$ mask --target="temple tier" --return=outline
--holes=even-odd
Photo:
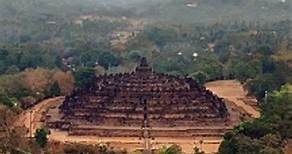
[[[229,114],[223,100],[215,95],[204,87],[199,85],[196,81],[190,78],[183,78],[154,72],[148,64],[146,59],[142,58],[140,63],[135,72],[129,73],[110,75],[104,75],[96,77],[90,86],[83,89],[76,90],[71,96],[67,96],[60,108],[61,119],[47,124],[51,127],[68,130],[70,135],[87,135],[110,136],[141,136],[141,129],[148,129],[151,136],[189,136],[206,132],[210,128],[214,129],[215,133],[223,134],[226,126],[228,125],[228,121]]]

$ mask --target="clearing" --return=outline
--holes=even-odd
[[[253,118],[258,118],[260,117],[260,113],[254,104],[256,104],[256,100],[247,96],[247,91],[245,91],[242,85],[239,81],[233,80],[220,80],[218,81],[210,82],[205,85],[207,88],[208,89],[220,97],[221,97],[235,104],[237,107],[242,109]]]
[[[251,104],[250,101],[254,103],[255,100],[247,97],[247,92],[245,91],[240,83],[234,80],[225,80],[223,81],[216,81],[207,83],[206,87],[220,97],[224,98],[228,101],[227,106],[230,107],[243,109],[247,113],[256,119],[260,116],[260,112],[255,109]],[[73,143],[75,142],[87,144],[96,144],[103,143],[107,144],[112,147],[120,149],[126,149],[130,151],[133,151],[137,149],[143,149],[145,145],[145,140],[140,138],[122,137],[115,138],[113,137],[82,136],[68,136],[67,132],[63,132],[56,130],[51,130],[51,134],[49,137],[50,140],[55,141],[59,141],[65,143]],[[213,153],[217,152],[220,144],[222,140],[221,138],[216,138],[212,139],[208,138],[163,138],[159,138],[151,139],[149,142],[152,148],[156,149],[165,145],[177,144],[181,146],[186,153],[192,153],[195,146],[199,147],[201,149],[207,153]],[[30,126],[30,117],[31,115],[32,132],[35,132],[36,129],[43,126],[44,118],[49,109],[54,108],[60,105],[63,101],[65,97],[57,97],[55,98],[47,99],[41,102],[29,110],[24,111],[19,117],[19,119],[15,122],[15,126],[25,126],[29,130]],[[27,131],[27,136],[29,136],[31,131]]]

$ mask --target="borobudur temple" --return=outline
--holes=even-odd
[[[224,100],[218,97],[191,78],[174,76],[155,72],[148,64],[146,58],[142,58],[140,63],[134,72],[96,76],[92,84],[82,89],[75,90],[72,95],[66,97],[64,102],[59,107],[60,120],[49,120],[47,123],[49,127],[68,131],[70,135],[91,135],[107,137],[146,137],[179,137],[213,135],[222,135],[227,130],[223,129],[228,126],[229,116]]]

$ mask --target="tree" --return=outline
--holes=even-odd
[[[252,63],[242,62],[241,61],[237,63],[230,69],[232,69],[232,73],[235,77],[237,79],[242,82],[244,82],[248,79],[250,79],[255,78],[258,73],[259,75],[260,70],[256,67],[256,65]]]
[[[109,154],[122,153],[126,153],[123,151],[113,151],[108,147],[105,145],[90,145],[78,144],[77,143],[73,144],[65,145],[64,149],[64,153],[67,154],[84,154],[82,153],[91,154]]]
[[[9,107],[13,107],[14,105],[14,104],[11,100],[7,95],[8,94],[4,91],[5,90],[0,87],[0,104],[2,104]]]
[[[258,139],[265,136],[266,135],[271,133],[276,133],[275,127],[270,123],[262,119],[257,119],[251,122],[247,122],[243,123],[240,125],[236,127],[235,127],[234,131],[239,134],[242,134],[249,137],[253,139]]]
[[[19,72],[19,68],[17,66],[13,65],[11,66],[7,69],[5,73],[8,74],[15,74]]]
[[[196,72],[188,76],[190,77],[197,81],[200,85],[206,84],[205,83],[209,77],[208,76],[206,73],[199,71],[200,72]]]
[[[276,68],[276,64],[274,62],[272,58],[267,57],[263,59],[262,62],[262,73],[272,73],[274,72]]]
[[[205,154],[205,152],[200,150],[198,147],[195,147],[194,150],[194,154]]]
[[[35,133],[35,139],[38,145],[43,148],[45,147],[48,141],[48,134],[49,134],[48,130],[47,130],[43,128],[39,129],[37,129]]]
[[[275,91],[270,94],[267,100],[267,104],[264,104],[263,111],[263,117],[276,125],[276,129],[280,132],[281,137],[284,138],[292,137],[291,133],[289,132],[292,132],[292,120],[291,122],[292,116],[292,86],[291,84],[287,84],[283,86],[282,86],[280,90],[279,91]]]
[[[177,39],[178,35],[175,29],[171,27],[152,27],[145,30],[145,33],[149,39],[155,43],[158,47],[162,47],[166,45],[168,43],[172,42]]]
[[[120,64],[120,60],[115,56],[109,52],[105,52],[101,54],[98,59],[98,64],[102,66],[106,69],[108,69],[110,67],[118,66]]]
[[[53,80],[58,83],[60,90],[60,94],[63,95],[70,95],[74,88],[75,81],[72,72],[69,71],[65,72],[59,70],[55,72],[52,78],[52,80]]]
[[[209,80],[214,80],[218,79],[217,80],[222,78],[223,76],[223,67],[217,63],[213,62],[214,63],[208,63],[204,64],[203,69],[202,67],[201,71],[206,73],[208,78],[206,79]]]
[[[259,47],[258,46],[257,52],[255,53],[260,54],[265,57],[268,56],[272,55],[273,54],[273,50],[271,49],[272,48],[266,45],[264,45]]]
[[[51,94],[49,95],[53,97],[60,96],[61,92],[61,90],[59,86],[58,82],[55,81],[51,87],[49,93]]]
[[[263,115],[258,119],[248,122],[244,123],[236,128],[231,132],[225,134],[224,139],[220,146],[219,151],[220,154],[227,154],[231,153],[236,154],[243,154],[247,153],[256,154],[283,154],[283,141],[288,138],[291,138],[292,126],[292,121],[291,123],[292,115],[292,85],[288,84],[281,87],[280,91],[275,91],[269,94],[267,102],[263,104]]]
[[[3,63],[5,62],[0,60],[0,74],[2,74],[6,72],[7,67],[5,63]]]
[[[35,51],[34,52],[32,51],[28,51],[30,52],[25,52],[20,56],[19,65],[19,66],[22,70],[26,68],[37,68],[38,66],[42,66],[42,64],[44,61],[39,52]]]
[[[277,89],[281,84],[282,83],[279,83],[276,75],[272,74],[263,74],[265,75],[260,75],[253,79],[249,81],[248,81],[246,85],[249,91],[249,93],[253,94],[259,100],[260,100],[264,97],[265,93],[265,91],[272,91]]]
[[[127,53],[126,57],[132,61],[137,62],[139,62],[140,61],[142,56],[141,57],[140,51],[137,51],[133,50],[131,51],[128,53]]]
[[[61,56],[56,56],[54,62],[55,66],[57,66],[59,68],[63,68],[64,67]]]
[[[33,93],[40,93],[44,94],[47,91],[49,91],[49,88],[52,83],[52,80],[50,79],[52,74],[52,71],[46,69],[40,68],[36,68],[38,69],[28,69],[23,72],[22,71],[24,83],[26,88],[32,92]]]
[[[261,145],[261,142],[257,139],[253,139],[249,137],[242,134],[236,134],[229,139],[231,140],[228,140],[224,139],[219,148],[219,154],[255,154],[259,154],[261,149],[262,149],[263,145]]]
[[[159,150],[159,154],[182,154],[182,148],[180,146],[176,145],[172,145],[169,147],[163,147]]]
[[[96,64],[97,59],[98,55],[96,52],[92,52],[86,51],[88,52],[82,52],[80,56],[80,61],[82,65],[82,66],[89,67],[94,67]]]
[[[16,128],[11,127],[13,126],[17,117],[17,114],[8,108],[4,107],[0,105],[0,131],[1,129],[0,135],[1,133],[0,142],[0,149],[1,153],[38,153],[37,151],[32,152],[32,149],[30,149],[28,141],[25,137],[26,131],[26,129],[22,127]]]
[[[75,79],[76,83],[76,86],[82,88],[88,86],[92,81],[95,77],[96,76],[95,73],[95,69],[91,68],[79,68],[74,74]]]

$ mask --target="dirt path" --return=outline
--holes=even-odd
[[[67,132],[63,132],[56,130],[51,130],[50,140],[59,141],[63,142],[64,143],[71,143],[94,144],[106,144],[117,149],[125,149],[130,152],[132,152],[138,149],[143,149],[145,145],[144,143],[145,143],[143,139],[139,138],[131,137],[108,137],[86,136],[69,136]],[[158,149],[164,146],[169,146],[175,144],[177,144],[182,147],[183,151],[187,154],[190,154],[194,152],[192,148],[197,147],[201,149],[207,153],[216,153],[222,140],[220,139],[215,139],[193,138],[183,138],[157,137],[157,138],[150,140],[150,146],[154,149]]]
[[[144,149],[144,140],[140,138],[122,137],[110,137],[84,136],[68,136],[67,132],[63,132],[55,130],[51,130],[51,134],[49,137],[50,140],[56,141],[60,141],[64,143],[73,143],[94,144],[103,143],[108,144],[112,147],[119,149],[126,149],[132,151],[139,149]],[[150,141],[152,147],[157,149],[163,147],[161,146],[176,144],[180,145],[187,154],[193,152],[193,148],[196,146],[203,149],[207,153],[212,153],[217,152],[221,141],[221,139],[187,138],[156,138]],[[43,115],[49,108],[57,106],[64,100],[64,97],[58,97],[56,98],[46,99],[35,106],[29,110],[26,111],[19,115],[19,119],[15,122],[15,126],[25,126],[29,131],[30,123],[30,113],[32,118],[32,132],[35,132],[35,130],[43,125],[42,119]],[[27,131],[27,136],[29,136],[31,132]],[[203,140],[202,144],[199,143]]]
[[[287,144],[284,150],[284,153],[287,154],[291,154],[292,152],[292,139],[291,139],[287,141]]]
[[[20,126],[20,127],[24,126],[28,129],[27,136],[31,135],[30,134],[29,130],[30,128],[30,118],[31,116],[32,124],[32,136],[38,127],[39,128],[43,125],[42,118],[43,113],[45,113],[50,107],[55,106],[61,103],[64,99],[64,97],[55,97],[57,98],[53,98],[47,99],[39,103],[30,109],[25,111],[21,114],[19,116],[18,121],[17,119],[14,125],[16,127]]]
[[[207,83],[206,85],[207,89],[211,90],[214,93],[220,97],[221,97],[232,102],[237,106],[240,108],[241,108],[252,117],[255,118],[259,118],[260,116],[260,112],[258,111],[253,107],[249,104],[245,103],[248,101],[256,101],[253,99],[251,99],[247,97],[247,93],[243,88],[242,84],[240,84],[240,82],[233,80],[222,80],[220,81],[216,81]]]
[[[89,136],[70,136],[65,132],[51,130],[51,134],[49,137],[50,140],[65,142],[74,142],[88,144],[106,143],[115,148],[120,149],[128,149],[129,151],[133,151],[137,149],[143,149],[144,145],[144,141],[140,138],[122,137],[116,138]],[[232,80],[225,81],[218,81],[207,83],[205,86],[219,96],[231,101],[238,107],[242,108],[253,117],[259,117],[260,113],[248,104],[245,103],[244,99],[247,99],[246,94],[239,82]],[[221,139],[187,138],[156,138],[150,141],[152,148],[159,148],[164,145],[179,144],[187,154],[192,153],[195,146],[203,149],[207,153],[213,153],[217,152],[221,141]],[[64,97],[56,97],[58,98],[53,98],[42,101],[31,109],[24,112],[20,115],[18,120],[15,122],[15,126],[24,126],[29,129],[30,121],[30,113],[32,117],[32,132],[35,132],[35,130],[43,125],[42,118],[44,113],[50,108],[58,106],[64,99]],[[27,133],[29,137],[29,130]]]

